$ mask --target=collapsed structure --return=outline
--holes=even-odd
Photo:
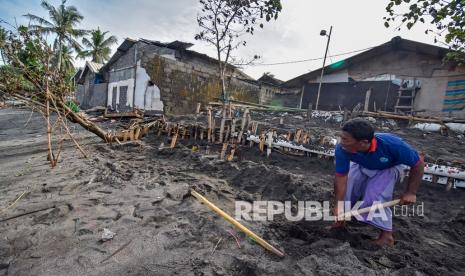
[[[217,75],[218,69],[218,61],[208,56],[188,49],[194,44],[177,41],[166,43],[144,39],[134,40],[126,38],[111,58],[105,65],[98,65],[88,62],[82,71],[76,76],[78,87],[78,100],[84,108],[99,106],[107,107],[111,110],[119,112],[131,111],[134,107],[149,112],[159,112],[163,111],[168,114],[188,114],[194,112],[198,103],[207,104],[212,101],[218,101],[221,97],[221,90]],[[262,81],[256,81],[232,65],[228,65],[226,74],[227,78],[226,85],[231,99],[260,104],[266,104],[271,102],[273,95],[279,85],[267,78]]]
[[[352,109],[359,103],[365,111],[393,111],[399,113],[410,114],[425,112],[431,115],[444,116],[465,117],[465,71],[453,63],[443,61],[449,49],[396,37],[383,44],[325,67],[318,108],[322,110],[331,110]],[[194,112],[198,102],[204,105],[212,101],[221,100],[221,91],[218,79],[218,61],[208,56],[188,49],[194,44],[177,41],[166,43],[144,39],[134,40],[126,38],[111,58],[105,65],[89,62],[76,74],[77,98],[83,108],[102,106],[118,112],[128,111],[135,108],[151,112],[164,112],[168,114],[188,114]],[[229,65],[227,69],[227,89],[231,99],[251,103],[306,109],[316,103],[322,67],[284,82],[279,80],[266,73],[256,81],[234,66]]]

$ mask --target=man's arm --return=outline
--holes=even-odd
[[[335,179],[334,188],[334,205],[335,203],[334,211],[334,215],[336,216],[342,212],[343,212],[343,210],[339,210],[338,201],[343,201],[346,193],[347,187],[347,182],[348,176],[346,175],[341,176],[337,175],[336,175]]]
[[[401,196],[400,199],[400,203],[401,205],[405,205],[412,204],[416,202],[416,194],[421,183],[424,171],[424,163],[423,161],[419,161],[419,163],[415,166],[410,168],[408,182],[406,190]]]

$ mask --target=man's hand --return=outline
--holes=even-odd
[[[342,214],[343,214],[343,210],[340,210],[338,205],[336,202],[336,206],[333,209],[333,215],[335,216],[335,220],[337,223],[338,219],[338,216]]]
[[[347,223],[343,220],[339,220],[337,219],[338,215],[343,214],[343,210],[340,210],[340,209],[337,203],[336,202],[336,206],[333,209],[333,214],[335,217],[335,222],[327,229],[341,229],[345,228],[345,223]]]
[[[400,205],[408,205],[416,203],[416,194],[407,192],[403,194],[402,194],[400,198]]]

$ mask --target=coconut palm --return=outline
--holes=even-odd
[[[65,72],[74,72],[75,68],[74,67],[73,50],[70,46],[66,45],[63,45],[62,48],[61,55],[61,59],[57,52],[55,58],[57,63],[64,73]],[[61,62],[61,64],[60,64],[57,62]]]
[[[105,37],[108,31],[102,32],[98,27],[97,30],[92,30],[90,34],[90,40],[85,37],[82,40],[82,44],[88,49],[78,53],[81,58],[91,57],[93,62],[99,63],[103,63],[109,59],[111,51],[111,46],[117,43],[117,38],[114,36],[110,36],[106,39]]]
[[[3,47],[4,47],[6,42],[7,34],[4,28],[0,27],[0,54],[2,61],[2,63],[6,63],[6,61],[3,54]]]
[[[61,5],[55,7],[48,3],[47,1],[43,0],[41,5],[49,14],[49,20],[32,14],[28,14],[24,15],[37,25],[33,24],[29,27],[33,30],[37,30],[44,34],[55,34],[56,36],[54,43],[54,48],[58,53],[57,65],[59,70],[61,70],[62,60],[61,62],[63,47],[67,44],[72,46],[78,52],[81,48],[81,47],[77,40],[79,38],[87,34],[88,31],[76,28],[83,18],[75,6],[65,6],[66,0],[62,0]]]

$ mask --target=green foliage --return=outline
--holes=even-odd
[[[66,0],[63,0],[59,6],[55,7],[48,3],[47,1],[43,0],[41,6],[49,13],[49,20],[32,14],[27,14],[24,16],[31,20],[31,22],[36,23],[29,26],[32,31],[37,31],[44,35],[51,34],[57,35],[54,41],[54,49],[57,53],[58,57],[55,61],[60,70],[64,64],[69,65],[69,61],[62,61],[61,59],[69,53],[69,49],[72,48],[78,52],[82,49],[77,39],[87,34],[88,30],[78,29],[77,25],[82,21],[83,17],[79,12],[75,6],[66,6]],[[68,68],[64,66],[63,70],[67,70]],[[61,52],[68,51],[68,53],[63,53]]]
[[[406,28],[410,29],[419,22],[422,23],[428,22],[435,25],[436,30],[427,30],[426,33],[432,32],[439,36],[444,36],[444,40],[449,46],[451,51],[448,55],[448,59],[463,65],[465,64],[465,0],[390,0],[386,8],[388,16],[384,17],[386,27],[390,27],[390,24],[400,19],[402,24],[406,24]],[[400,14],[396,14],[396,10],[408,5],[408,11]],[[435,36],[435,42],[438,40]],[[400,31],[400,25],[398,28]]]
[[[80,112],[80,109],[78,105],[72,101],[67,101],[65,104],[74,112]]]
[[[84,58],[91,57],[93,62],[99,63],[103,63],[109,60],[111,51],[111,46],[117,43],[117,37],[113,36],[106,37],[108,31],[102,32],[98,27],[97,30],[92,30],[90,34],[90,41],[87,37],[82,39],[82,43],[87,49],[79,53],[79,57]]]
[[[0,82],[3,86],[2,89],[10,91],[22,91],[24,92],[29,91],[33,91],[34,87],[31,82],[26,80],[21,73],[21,71],[9,65],[0,66]]]

